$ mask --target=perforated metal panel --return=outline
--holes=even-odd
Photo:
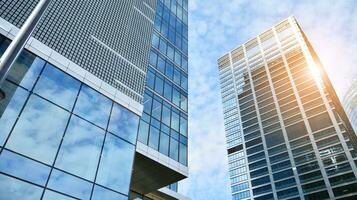
[[[37,39],[50,47],[72,61],[95,75],[99,78],[123,92],[138,102],[142,102],[142,95],[144,90],[146,70],[148,63],[148,57],[155,13],[156,0],[122,0],[118,1],[108,0],[52,0],[48,10],[39,24],[33,35]],[[11,23],[18,27],[22,25],[39,0],[0,0],[0,16]]]

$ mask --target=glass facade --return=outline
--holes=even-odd
[[[346,128],[349,122],[342,120],[339,100],[333,99],[334,93],[332,86],[326,83],[328,79],[318,61],[314,51],[294,18],[291,17],[230,52],[218,60],[220,74],[222,98],[226,133],[232,194],[234,199],[341,199],[347,197],[351,199],[357,198],[356,175],[357,177],[355,145],[355,135]],[[343,186],[349,189],[342,191]]]
[[[128,199],[139,117],[132,112],[45,61],[38,57],[24,50],[14,65],[2,88],[7,97],[0,102],[0,199]],[[0,35],[0,56],[9,43],[6,38]]]
[[[187,0],[157,0],[156,13],[154,24],[154,31],[152,37],[152,46],[150,52],[145,92],[144,97],[144,112],[140,120],[138,137],[138,141],[156,150],[187,167],[188,122],[188,102],[187,98],[188,94],[188,35]]]

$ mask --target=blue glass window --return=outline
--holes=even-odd
[[[152,103],[153,101],[151,96],[149,96],[146,92],[144,95],[144,112],[148,113],[149,114],[151,113],[152,107]]]
[[[174,71],[174,82],[179,85],[180,85],[180,81],[181,77],[180,79],[181,76],[180,71],[176,69]]]
[[[172,63],[168,61],[166,64],[166,68],[165,73],[168,77],[172,79],[173,75],[174,68]]]
[[[143,143],[146,144],[147,144],[148,140],[149,126],[149,124],[142,120],[140,122],[138,134],[138,140]]]
[[[170,138],[170,155],[169,157],[177,161],[178,161],[179,148],[179,144],[178,141],[172,138]]]
[[[152,41],[152,45],[157,48],[159,47],[159,37],[155,32],[153,35]]]
[[[114,192],[104,188],[97,185],[96,184],[93,191],[93,195],[91,199],[92,200],[127,200],[128,198],[128,197]]]
[[[166,55],[166,51],[167,45],[165,40],[164,39],[160,39],[160,44],[159,48],[160,52],[164,54],[165,55]]]
[[[69,117],[69,113],[62,109],[32,94],[17,123],[14,128],[7,144],[7,148],[11,149],[20,153],[48,164],[52,164],[54,160],[57,150],[61,140]]]
[[[169,100],[171,101],[172,97],[172,84],[170,82],[166,81],[165,80],[164,89],[164,97]]]
[[[101,94],[85,85],[83,85],[81,89],[80,93],[75,106],[74,113],[75,113],[86,119],[91,122],[103,128],[106,128],[108,121],[110,111],[112,102],[107,98],[102,95]]]
[[[188,81],[187,78],[188,77],[182,76],[181,77],[181,87],[185,89],[187,92],[188,88],[188,82],[186,81]]]
[[[156,66],[157,58],[158,57],[156,52],[151,50],[150,53],[149,58],[149,62],[152,66]]]
[[[150,130],[149,143],[148,145],[154,149],[157,150],[159,149],[159,130],[156,128],[152,126],[150,126]]]
[[[150,70],[147,71],[146,80],[146,85],[151,88],[153,89],[154,88],[155,80],[155,76],[154,72],[153,72]]]
[[[123,138],[132,143],[135,144],[137,136],[137,131],[139,119],[139,117],[132,112],[125,108],[117,104],[114,104],[113,107],[111,115],[110,123],[108,128],[110,132],[118,136]]]
[[[50,179],[48,183],[48,187],[54,190],[82,199],[89,199],[91,193],[92,185],[91,183],[73,176],[55,169],[52,172]]]
[[[45,63],[45,61],[27,51],[23,51],[17,59],[10,70],[9,75],[8,73],[7,79],[8,79],[30,90],[32,89],[35,82],[43,67]]]
[[[116,191],[120,192],[124,194],[128,194],[129,190],[131,174],[135,149],[134,145],[132,145],[111,134],[107,133],[99,167],[96,182],[100,184]],[[119,159],[112,159],[117,158]]]
[[[169,44],[167,47],[167,55],[173,62],[175,53],[174,47],[173,47]]]
[[[180,102],[181,100],[180,108],[187,112],[188,109],[187,98],[185,95],[181,94],[181,97]]]
[[[187,119],[181,116],[180,119],[180,133],[185,136],[187,137],[187,132],[188,128]]]
[[[48,64],[45,68],[38,82],[35,87],[34,91],[43,97],[63,107],[68,110],[72,110],[75,100],[77,96],[80,85],[80,82],[71,77],[72,76],[67,75],[58,69]]]
[[[161,114],[162,106],[161,102],[157,101],[159,100],[154,99],[153,101],[152,114],[151,112],[152,116],[153,117],[154,117],[159,120],[161,119]]]
[[[48,176],[50,172],[50,168],[44,165],[26,158],[22,156],[16,154],[9,151],[4,150],[1,154],[0,157],[0,171],[14,176],[34,183],[44,186],[47,180]]]
[[[8,200],[37,200],[41,198],[42,193],[43,189],[34,185],[15,179],[4,175],[0,174],[0,186],[1,184],[0,191],[1,199]]]
[[[46,190],[45,192],[42,200],[74,200],[76,199],[60,194],[56,192],[54,192],[50,190]]]
[[[166,66],[165,59],[163,57],[159,56],[158,59],[157,66],[156,67],[160,72],[165,73],[165,64]]]
[[[163,83],[164,85],[163,80],[162,78],[159,78],[159,76],[156,76],[155,87],[155,91],[160,94],[163,94]]]
[[[170,137],[166,134],[164,132],[160,132],[160,146],[159,151],[163,154],[168,156],[169,154],[169,143]]]
[[[177,131],[179,131],[179,114],[175,113],[177,112],[172,111],[171,114],[172,118],[171,116],[171,128],[172,128]]]
[[[72,117],[67,130],[59,153],[56,162],[55,166],[59,168],[81,177],[85,179],[93,181],[95,176],[96,169],[98,164],[100,153],[104,138],[104,131],[96,126],[93,125],[73,115]]]
[[[187,165],[187,146],[181,143],[180,142],[179,155],[179,162],[184,165]]]
[[[170,126],[171,112],[170,108],[164,105],[162,109],[162,122],[168,126]]]
[[[3,146],[6,139],[20,112],[22,107],[26,100],[28,95],[27,91],[7,81],[5,81],[2,87],[2,88],[5,93],[5,99],[3,99],[0,103],[0,146]]]
[[[173,102],[176,106],[180,106],[180,97],[181,95],[178,89],[179,88],[173,87],[173,96],[172,100]]]

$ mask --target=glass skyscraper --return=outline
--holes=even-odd
[[[294,17],[290,17],[218,59],[225,124],[229,163],[229,170],[233,200],[244,199],[255,199],[259,200],[276,199],[357,199],[356,137],[344,111],[328,78],[315,52]]]
[[[72,199],[188,199],[174,191],[178,180],[188,177],[187,157],[187,0],[127,0],[115,1],[77,0],[59,1],[53,0],[10,72],[1,88],[5,95],[5,99],[0,100],[0,200]],[[0,1],[0,56],[4,52],[39,0],[14,0],[12,1]]]
[[[356,133],[357,127],[357,79],[355,79],[351,86],[344,97],[343,103],[344,107],[354,129],[355,133]]]

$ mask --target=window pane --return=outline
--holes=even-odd
[[[113,106],[111,117],[109,125],[109,131],[114,134],[125,139],[134,144],[135,144],[137,136],[137,130],[138,126],[139,118],[137,115],[125,108],[115,103]]]
[[[99,167],[96,182],[102,185],[122,193],[124,194],[128,194],[132,168],[133,162],[133,158],[135,149],[133,145],[130,144],[111,134],[107,133]]]
[[[16,83],[30,90],[31,90],[35,82],[45,63],[46,62],[25,50],[20,55],[12,66],[8,76],[7,75],[7,79],[11,80]]]
[[[153,66],[155,67],[156,66],[157,58],[157,53],[156,52],[151,50],[150,52],[149,63]]]
[[[149,124],[142,120],[140,122],[138,134],[138,140],[143,143],[146,144],[147,144],[148,140],[149,126]]]
[[[159,120],[161,120],[161,116],[162,104],[158,101],[154,99],[153,104],[152,112],[152,116]]]
[[[34,185],[25,182],[0,174],[0,186],[1,184],[0,191],[1,199],[8,200],[37,200],[41,198],[42,193],[43,189]]]
[[[26,180],[30,181],[34,183],[39,184],[44,186],[47,180],[48,176],[50,172],[50,168],[44,165],[26,158],[22,156],[16,154],[9,151],[4,150],[1,154],[0,157],[0,171],[20,178]]]
[[[38,93],[43,97],[65,108],[66,109],[71,110],[73,107],[80,86],[80,82],[62,72],[51,65],[47,65],[42,74],[34,90],[34,92]]]
[[[179,131],[179,116],[176,112],[172,111],[171,114],[172,112],[171,123],[171,128],[172,128],[177,131]]]
[[[162,79],[157,76],[156,75],[155,86],[155,91],[159,93],[160,94],[164,93],[163,92],[163,83],[164,85],[163,79]]]
[[[98,163],[101,149],[103,143],[104,135],[104,131],[101,129],[73,115],[72,117],[65,135],[55,166],[59,168],[86,179],[93,181]]]
[[[114,192],[106,189],[102,187],[95,185],[93,192],[93,196],[92,196],[91,200],[127,200],[128,198],[128,197]]]
[[[106,128],[106,127],[108,120],[112,102],[110,100],[99,93],[92,89],[87,86],[83,85],[77,101],[76,104],[74,111],[75,113],[97,125],[103,127],[101,128]]]
[[[149,142],[149,146],[157,150],[158,150],[159,140],[159,130],[152,126],[150,126],[150,131]]]
[[[173,74],[174,68],[172,63],[168,61],[166,63],[165,75],[166,75],[172,79],[173,78]]]
[[[172,138],[170,138],[170,158],[174,159],[174,160],[178,161],[178,147],[179,149],[178,145],[179,145],[177,140],[176,140]]]
[[[55,169],[52,172],[50,179],[48,183],[48,187],[54,190],[82,199],[89,199],[92,187],[91,183],[73,176]]]
[[[184,165],[187,165],[187,146],[183,144],[180,143],[180,153],[179,162]]]
[[[181,116],[180,119],[180,133],[185,136],[187,137],[187,130],[188,128],[187,119],[185,119],[185,118]]]
[[[7,144],[8,148],[48,164],[52,164],[61,140],[69,117],[69,113],[58,107],[34,95],[32,95],[22,113],[11,135]]]
[[[169,154],[169,141],[170,137],[166,134],[164,132],[160,132],[160,146],[159,151],[163,154],[168,156]]]
[[[144,112],[148,113],[149,114],[151,113],[152,105],[152,97],[145,93],[144,96]]]
[[[171,101],[172,95],[172,84],[167,81],[165,81],[164,90],[164,97],[167,99]]]
[[[1,126],[0,133],[0,146],[4,146],[3,145],[7,137],[19,114],[22,107],[26,100],[28,95],[27,91],[21,88],[14,85],[7,81],[5,81],[2,88],[5,94],[5,99],[0,101],[0,128]]]
[[[55,192],[48,190],[46,190],[44,194],[43,200],[74,200],[74,198],[69,197]]]
[[[162,122],[168,126],[170,126],[170,122],[171,112],[170,108],[169,108],[165,106],[163,106],[162,113]]]
[[[146,85],[151,88],[153,89],[154,88],[155,76],[155,75],[152,71],[148,70],[146,76]]]

